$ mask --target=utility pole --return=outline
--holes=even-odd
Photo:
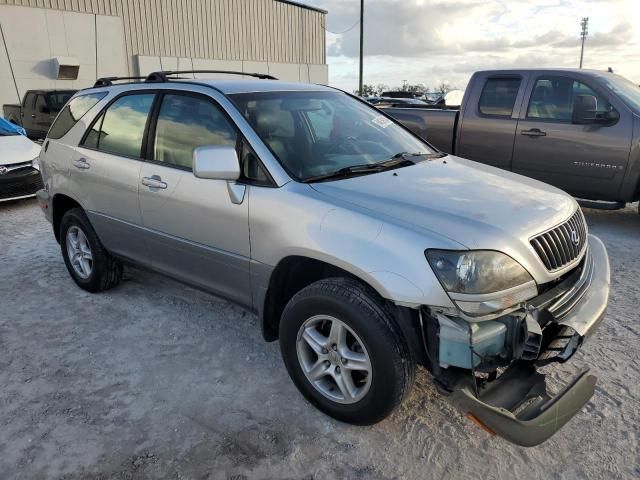
[[[363,94],[363,54],[364,32],[364,26],[363,22],[364,14],[364,0],[361,0],[360,11],[360,40],[359,63],[359,95],[362,96]]]
[[[581,35],[581,46],[580,61],[579,68],[582,68],[583,64],[583,60],[584,48],[585,41],[588,34],[588,25],[589,17],[583,17],[581,21],[581,28],[582,26]]]

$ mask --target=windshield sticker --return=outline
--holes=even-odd
[[[386,128],[392,124],[393,122],[389,119],[384,116],[380,115],[381,116],[377,116],[372,119],[372,123],[373,123],[383,128]]]

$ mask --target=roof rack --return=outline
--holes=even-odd
[[[148,77],[138,76],[131,77],[108,77],[98,78],[95,83],[93,87],[95,88],[112,86],[114,81],[129,80],[144,80]]]
[[[170,81],[169,76],[185,74],[210,73],[219,74],[249,76],[261,79],[278,80],[277,78],[271,75],[267,74],[220,70],[181,70],[179,71],[159,71],[151,73],[147,76],[145,82],[152,83],[162,83]]]

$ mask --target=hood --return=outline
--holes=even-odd
[[[7,165],[26,162],[30,161],[39,156],[41,146],[28,139],[27,137],[20,135],[12,135],[10,136],[0,136],[0,165]]]
[[[577,208],[576,200],[560,190],[535,180],[482,164],[452,156],[448,156],[437,160],[424,161],[412,166],[348,179],[310,184],[316,190],[335,199],[357,205],[368,210],[383,220],[445,236],[470,249],[493,249],[515,254],[531,251],[529,238],[556,225],[569,218]]]

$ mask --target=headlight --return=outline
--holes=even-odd
[[[471,316],[481,316],[507,309],[537,295],[537,288],[535,282],[527,271],[518,263],[510,257],[500,252],[490,251],[457,251],[429,250],[424,253],[434,272],[449,295],[461,310]]]
[[[31,167],[39,171],[40,170],[39,157],[35,157],[31,162]]]

